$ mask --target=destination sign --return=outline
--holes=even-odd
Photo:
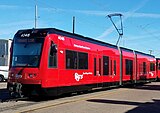
[[[36,40],[32,38],[19,38],[15,39],[15,42],[18,43],[32,43],[36,42]]]
[[[15,36],[17,37],[24,38],[32,38],[43,37],[43,38],[47,36],[47,31],[39,30],[32,29],[34,30],[31,29],[29,30],[21,30],[17,32]]]

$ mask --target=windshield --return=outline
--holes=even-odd
[[[43,43],[40,41],[36,42],[38,41],[31,41],[33,42],[26,41],[16,42],[15,40],[13,47],[13,53],[12,62],[12,66],[18,66],[33,67],[38,67],[39,65],[41,52],[42,46]]]

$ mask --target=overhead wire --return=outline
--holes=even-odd
[[[143,27],[141,26],[139,26],[140,29],[144,31],[151,36],[159,40],[160,40],[160,37],[157,36],[151,32],[146,29],[146,26],[150,25],[148,23],[147,25]]]

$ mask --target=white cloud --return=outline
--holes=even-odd
[[[149,0],[146,0],[142,2],[136,7],[127,12],[127,16],[126,14],[123,19],[123,22],[133,15],[133,14],[144,6],[148,1]],[[111,27],[102,33],[103,34],[99,36],[100,39],[105,37],[114,31],[114,27],[112,25]],[[124,13],[120,13],[123,14],[124,15]],[[115,22],[118,23],[120,22]]]
[[[5,24],[0,24],[0,38],[13,38],[14,34],[18,31],[16,30],[28,28],[33,28],[34,26],[34,21],[32,20],[28,20],[24,21],[21,21],[13,22]]]
[[[0,8],[3,9],[13,9],[18,8],[18,6],[10,5],[0,5]]]
[[[26,20],[24,21],[20,21],[8,23],[2,24],[0,24],[1,28],[2,26],[7,27],[12,27],[13,25],[13,27],[17,26],[21,26],[26,25],[33,24],[34,20]]]
[[[125,40],[133,42],[132,41],[144,40],[144,41],[153,40],[153,37],[155,41],[155,39],[159,41],[160,40],[159,36],[160,38],[160,33],[153,34],[151,33],[149,34],[148,34],[144,35],[146,34],[139,36],[140,35],[136,36],[127,36],[128,37],[125,36],[123,37],[126,37]],[[145,40],[146,38],[148,40]]]
[[[134,13],[129,17],[135,17],[142,18],[140,17],[147,18],[160,18],[160,14],[150,13]],[[127,13],[126,14],[127,16]]]
[[[129,18],[127,17],[132,17],[139,18],[137,17],[142,18],[160,18],[160,14],[152,13],[136,13],[131,11],[129,12],[125,12],[111,11],[88,11],[76,10],[72,10],[72,12],[77,12],[90,15],[103,16],[107,16],[107,14],[118,13],[123,14],[123,16]]]

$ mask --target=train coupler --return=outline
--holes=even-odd
[[[22,90],[22,84],[20,83],[11,83],[13,84],[8,84],[7,89],[9,90],[10,96],[16,98],[20,98],[24,97]]]

